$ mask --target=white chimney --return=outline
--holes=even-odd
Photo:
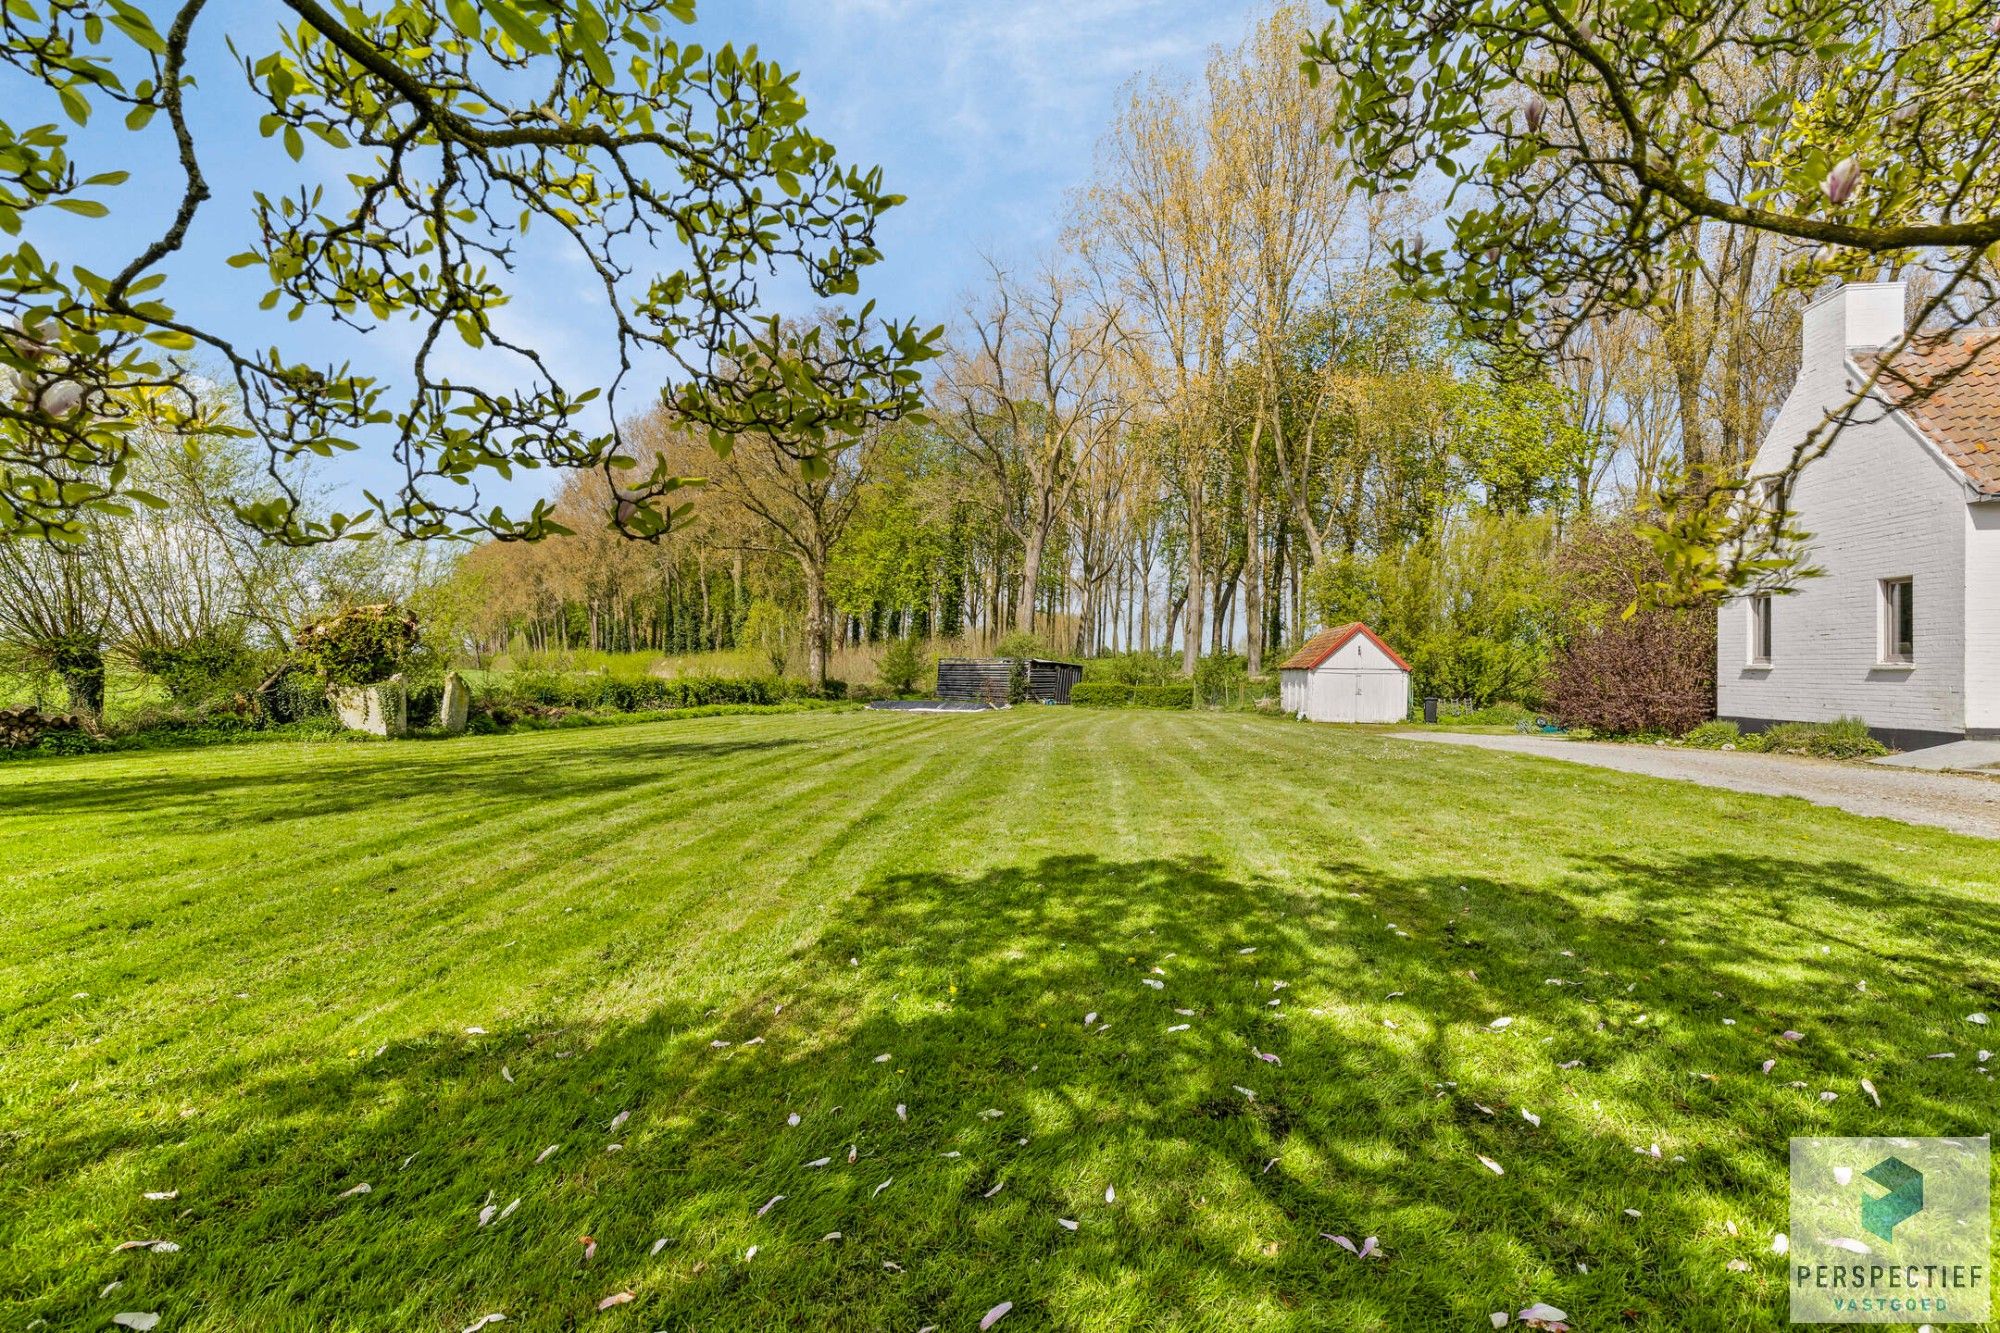
[[[1902,281],[1842,285],[1807,308],[1802,319],[1802,374],[1840,373],[1850,352],[1881,347],[1894,342],[1905,331],[1906,287]]]

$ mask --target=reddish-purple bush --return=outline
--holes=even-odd
[[[1592,524],[1570,533],[1558,558],[1568,625],[1565,643],[1555,657],[1544,697],[1550,712],[1565,725],[1621,734],[1648,732],[1678,736],[1715,716],[1715,612],[1712,606],[1641,609],[1629,617],[1623,615],[1643,581],[1659,577],[1649,545],[1628,525]]]

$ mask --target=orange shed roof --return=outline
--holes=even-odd
[[[1373,631],[1362,622],[1352,622],[1345,625],[1324,630],[1310,638],[1299,651],[1280,665],[1280,670],[1314,670],[1357,635],[1363,635],[1392,660],[1405,673],[1411,670],[1408,664]]]

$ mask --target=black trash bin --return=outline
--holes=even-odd
[[[1426,724],[1435,724],[1438,720],[1438,714],[1440,701],[1439,697],[1425,697],[1423,701],[1423,719]]]

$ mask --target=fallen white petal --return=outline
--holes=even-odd
[[[1066,1218],[1057,1218],[1058,1225],[1065,1229],[1073,1232],[1078,1230],[1079,1224],[1074,1220]]]
[[[1504,1029],[1512,1024],[1514,1020],[1510,1017],[1501,1017],[1494,1020],[1489,1024],[1489,1028],[1495,1030]]]
[[[1860,1081],[1860,1087],[1871,1099],[1876,1107],[1881,1107],[1881,1100],[1876,1089],[1870,1080],[1863,1077]]]
[[[1521,1111],[1521,1117],[1535,1127],[1539,1127],[1541,1123],[1541,1118],[1536,1114],[1523,1108]]]
[[[341,1193],[336,1197],[343,1199],[372,1192],[372,1185],[366,1182],[362,1182]]]
[[[1164,989],[1164,982],[1155,978],[1141,978],[1143,984],[1151,988],[1158,990]]]
[[[543,1150],[534,1160],[535,1165],[542,1164],[560,1150],[563,1144],[553,1144]]]
[[[828,1233],[822,1237],[822,1242],[828,1242],[843,1239],[843,1233],[838,1231],[834,1231]]]
[[[1003,1301],[988,1311],[979,1324],[979,1329],[983,1332],[990,1329],[1008,1314],[1013,1307],[1011,1301]]]
[[[798,1113],[794,1112],[787,1115],[787,1124],[795,1128],[800,1122],[801,1118]]]
[[[1115,1191],[1115,1187],[1108,1185],[1104,1195],[1104,1199],[1107,1204],[1115,1202],[1116,1196]]]
[[[876,1187],[870,1197],[878,1195],[892,1183],[894,1178],[890,1177]]]
[[[604,1298],[598,1303],[597,1308],[599,1312],[631,1302],[636,1299],[636,1294],[629,1290],[624,1290]]]
[[[832,1157],[822,1157],[805,1163],[806,1168],[820,1168],[828,1165],[832,1162]]]
[[[906,1105],[900,1103],[894,1108],[899,1121],[907,1121],[908,1117]]]
[[[1479,1162],[1496,1175],[1505,1175],[1504,1168],[1498,1163],[1492,1159],[1483,1155],[1476,1155]]]
[[[892,1054],[884,1052],[873,1058],[873,1063],[886,1063],[892,1059]]]
[[[1493,1328],[1498,1329],[1503,1328],[1509,1321],[1509,1315],[1504,1311],[1495,1311],[1490,1313],[1489,1318]]]
[[[487,1204],[479,1209],[478,1220],[478,1226],[482,1228],[490,1224],[498,1210],[497,1205]]]
[[[149,1192],[144,1193],[143,1198],[153,1201],[168,1201],[177,1199],[179,1195],[178,1189],[169,1191]]]
[[[114,1325],[144,1333],[157,1325],[160,1317],[157,1312],[122,1312],[114,1315],[111,1321]]]
[[[1190,1030],[1191,1025],[1183,1023],[1183,1024],[1171,1025],[1165,1030],[1170,1034]]]
[[[1977,1012],[1967,1015],[1967,1021],[1979,1025],[1987,1025],[1990,1021],[1987,1015],[1982,1012]]]
[[[1730,1271],[1741,1272],[1749,1272],[1752,1266],[1745,1260],[1738,1258],[1729,1260],[1725,1267]]]
[[[1249,1101],[1256,1101],[1256,1095],[1254,1091],[1240,1085],[1231,1085],[1233,1089],[1245,1096]]]
[[[1538,1302],[1516,1313],[1516,1319],[1524,1321],[1532,1319],[1542,1321],[1546,1323],[1567,1321],[1568,1317],[1565,1312],[1546,1303]]]
[[[1830,1239],[1827,1243],[1831,1246],[1838,1249],[1859,1255],[1867,1255],[1872,1254],[1872,1250],[1864,1243],[1854,1239],[1843,1237]]]
[[[756,1216],[761,1217],[765,1215],[779,1202],[783,1200],[786,1196],[780,1194],[774,1196],[756,1211]]]
[[[1640,1210],[1631,1208],[1627,1208],[1622,1211],[1628,1216],[1637,1219],[1643,1217]]]
[[[501,1075],[504,1081],[510,1084],[514,1084],[515,1080],[508,1066],[503,1064],[501,1071]]]
[[[495,1312],[482,1316],[466,1327],[461,1333],[476,1333],[492,1324],[505,1322],[506,1318],[505,1313]]]
[[[1775,1234],[1771,1246],[1772,1252],[1778,1255],[1784,1255],[1788,1253],[1789,1247],[1789,1240],[1787,1235],[1781,1232]]]
[[[1083,1021],[1085,1027],[1091,1026],[1096,1020],[1098,1016],[1095,1010],[1087,1013]]]
[[[629,1120],[631,1112],[627,1111],[620,1111],[611,1121],[608,1127],[608,1132],[614,1133],[625,1123]]]
[[[982,1197],[991,1199],[1003,1190],[1005,1186],[1004,1180],[985,1193]]]
[[[521,1197],[516,1197],[502,1210],[498,1216],[498,1220],[503,1221],[512,1215],[519,1207],[522,1201]]]
[[[650,1250],[650,1255],[657,1256],[666,1246],[669,1242],[668,1238],[663,1237],[655,1240]]]
[[[745,1261],[748,1262],[755,1259],[760,1247],[756,1245],[750,1245],[745,1254]]]
[[[1845,1166],[1834,1167],[1833,1174],[1838,1184],[1844,1187],[1850,1183],[1852,1178],[1852,1168]]]
[[[465,1032],[469,1035],[486,1035],[486,1030],[482,1027],[473,1026],[465,1028]]]

